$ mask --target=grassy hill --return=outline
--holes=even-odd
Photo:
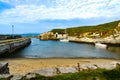
[[[110,35],[113,34],[114,30],[118,25],[118,24],[120,21],[120,20],[112,22],[111,22],[98,25],[94,26],[81,26],[75,27],[64,29],[56,29],[50,30],[55,33],[55,32],[62,33],[60,32],[65,32],[66,31],[69,37],[70,36],[77,36],[78,37],[82,34],[86,33],[87,31],[88,35],[94,34],[92,33],[96,33],[100,34],[101,37],[105,37]]]
[[[55,35],[56,31],[58,33],[65,33],[65,29],[52,29],[51,32],[53,32]]]
[[[67,28],[66,30],[69,36],[80,36],[78,35],[88,32],[97,33],[101,33],[104,35],[101,35],[102,37],[111,35],[112,34],[114,30],[117,26],[120,21],[120,20],[118,21],[116,21],[107,23],[94,26],[82,26],[70,28]]]

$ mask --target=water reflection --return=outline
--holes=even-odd
[[[110,46],[109,48],[108,46],[108,51],[115,53],[119,55],[120,55],[120,47],[116,47]]]
[[[93,58],[120,58],[120,48],[118,47],[110,47],[107,49],[101,49],[97,48],[93,45],[89,44],[73,43],[69,42],[67,43],[56,41],[41,41],[38,39],[33,38],[32,41],[31,45],[30,45],[27,47],[18,52],[17,52],[13,55],[9,57],[13,57],[11,58],[16,57],[14,58],[19,57],[25,58],[23,57],[32,58],[44,58],[59,57],[66,57],[68,58],[73,57],[77,58],[78,57],[91,58],[95,57]]]

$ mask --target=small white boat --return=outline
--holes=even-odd
[[[105,44],[99,43],[95,43],[95,47],[102,48],[107,48],[107,45]]]
[[[69,42],[69,40],[65,38],[63,38],[59,40],[61,41],[59,42]]]

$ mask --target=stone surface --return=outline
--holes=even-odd
[[[90,71],[98,68],[105,69],[110,69],[108,70],[113,69],[115,69],[120,70],[120,62],[114,61],[115,62],[107,63],[100,63],[92,64],[88,63],[84,64],[79,64],[78,62],[79,65],[78,66],[70,67],[62,67],[48,68],[37,70],[35,70],[27,74],[23,75],[17,75],[3,74],[0,75],[0,80],[2,79],[9,80],[28,80],[26,79],[30,80],[28,79],[34,79],[37,75],[48,76],[52,76],[60,74],[71,73],[79,72],[80,71],[85,70]],[[6,63],[1,63],[4,64]]]
[[[8,63],[6,62],[0,62],[0,74],[9,74],[9,72]]]
[[[25,77],[22,75],[15,75],[9,80],[25,80]]]
[[[31,73],[35,73],[45,76],[51,76],[56,75],[56,69],[54,68],[45,68],[47,69],[35,70]]]
[[[9,80],[12,76],[13,75],[7,74],[0,74],[0,79],[5,79]]]
[[[60,67],[59,70],[61,73],[72,73],[79,72],[74,68],[76,67],[67,67],[69,68]]]
[[[26,46],[27,45],[31,43],[31,39],[27,38],[24,38],[20,39],[16,39],[4,42],[6,41],[3,42],[5,43],[0,43],[0,55],[6,55],[6,53],[10,53],[19,49]]]
[[[55,36],[53,32],[44,32],[46,33],[42,33],[40,36],[41,41],[42,40],[46,40],[55,39]]]
[[[31,79],[36,77],[36,74],[34,73],[29,73],[28,75],[27,73],[25,79]]]

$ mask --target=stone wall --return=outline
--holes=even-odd
[[[0,44],[0,55],[4,55],[4,54],[13,52],[21,48],[22,48],[31,43],[31,39],[29,38],[23,38],[19,39],[15,40],[17,39],[13,39],[13,41],[9,41],[1,43]]]

